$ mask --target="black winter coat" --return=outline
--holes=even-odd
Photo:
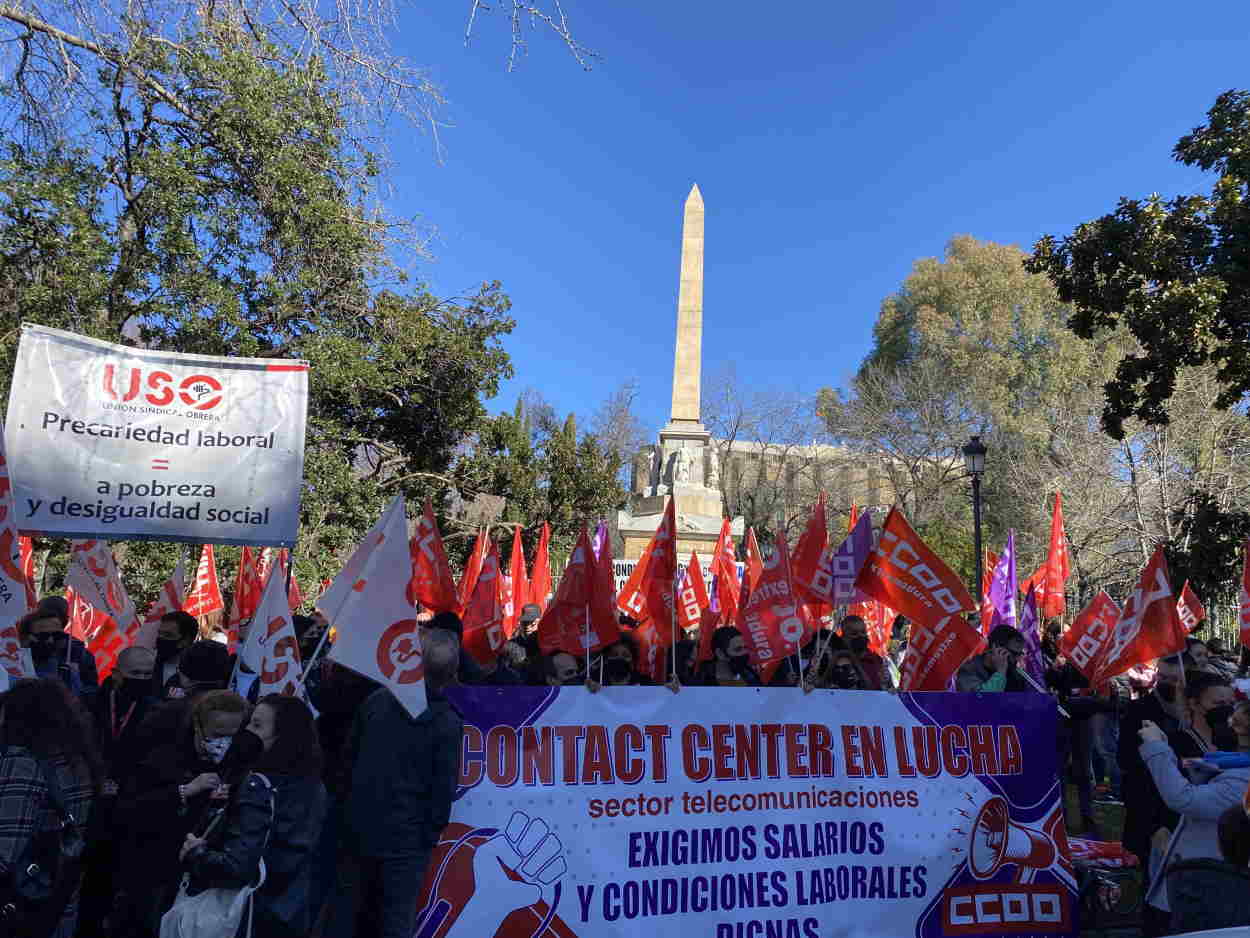
[[[266,879],[253,898],[254,935],[268,938],[302,938],[311,931],[314,909],[311,876],[314,850],[319,840],[328,798],[320,779],[277,774],[262,775],[253,771],[239,787],[228,808],[223,822],[211,833],[207,844],[190,853],[184,861],[192,894],[209,888],[237,888],[257,880],[260,859],[264,859]]]

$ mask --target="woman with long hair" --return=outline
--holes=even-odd
[[[94,746],[88,718],[75,697],[58,679],[21,680],[0,697],[0,864],[5,875],[11,873],[37,833],[56,830],[64,821],[51,802],[50,778],[60,790],[61,799],[80,835],[84,836],[92,802],[102,778],[101,764]],[[70,938],[74,931],[78,912],[78,888],[76,884],[61,914],[59,924],[47,935],[28,935],[23,938]]]
[[[253,897],[253,934],[259,938],[294,938],[308,934],[318,907],[311,890],[314,851],[319,838],[326,805],[326,791],[320,779],[321,757],[314,720],[308,706],[296,698],[271,694],[259,700],[247,728],[263,743],[263,751],[232,797],[223,822],[205,838],[187,835],[182,851],[183,863],[191,878],[190,892],[211,888],[239,888],[257,881],[260,861],[265,861],[265,881]],[[249,923],[245,915],[241,935]]]

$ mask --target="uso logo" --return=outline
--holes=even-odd
[[[102,388],[105,399],[121,403],[129,402],[142,403],[157,407],[167,407],[178,403],[193,410],[210,411],[219,406],[223,400],[224,388],[216,377],[201,372],[179,377],[160,369],[129,368],[109,363],[103,367]]]

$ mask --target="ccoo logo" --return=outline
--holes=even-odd
[[[210,411],[223,401],[224,389],[220,381],[212,375],[197,373],[178,379],[168,372],[160,370],[145,371],[139,367],[124,368],[108,362],[103,368],[102,387],[106,399],[119,402],[130,402],[141,398],[144,403],[157,407],[166,407],[178,402],[185,406],[198,411]]]

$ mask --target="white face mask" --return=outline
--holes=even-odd
[[[219,737],[221,738],[208,739],[204,740],[203,745],[207,758],[215,764],[220,764],[231,745],[232,741],[232,737]]]

